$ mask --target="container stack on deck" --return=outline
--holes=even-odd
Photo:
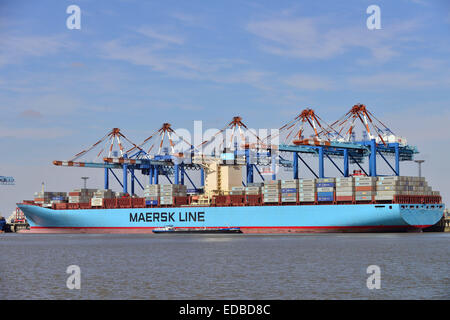
[[[330,202],[334,201],[335,183],[335,178],[318,178],[316,183],[317,191],[317,201],[322,202]]]
[[[144,190],[144,196],[146,201],[146,205],[157,205],[159,204],[160,192],[160,185],[158,184],[154,184],[150,185],[146,185],[146,186]]]
[[[372,201],[372,196],[375,196],[376,191],[376,187],[377,177],[356,176],[355,178],[354,176],[355,184],[355,201]]]
[[[261,188],[262,188],[264,184],[262,183],[249,183],[245,189],[245,195],[260,195],[261,193]]]
[[[359,175],[351,177],[327,178],[316,179],[306,178],[287,180],[275,180],[253,183],[249,183],[247,187],[239,186],[232,187],[229,193],[204,196],[207,201],[201,203],[208,206],[210,202],[217,206],[245,206],[293,204],[318,204],[379,203],[440,203],[441,199],[438,191],[433,191],[424,178],[400,176],[388,176],[370,177]],[[24,201],[24,203],[61,210],[66,209],[113,208],[168,206],[194,206],[199,204],[197,194],[189,196],[185,185],[175,184],[160,185],[155,184],[144,187],[144,198],[131,197],[127,194],[120,192],[115,193],[109,189],[76,189],[69,193],[69,198],[65,192],[36,192],[34,201]]]
[[[315,202],[316,190],[316,186],[315,179],[310,179],[302,178],[304,179],[299,179],[299,185],[298,189],[299,195],[299,200],[301,203],[304,202]]]
[[[174,204],[173,201],[174,197],[186,197],[186,187],[185,185],[177,184],[170,184],[166,185],[160,185],[160,204],[163,205],[170,205]]]
[[[75,189],[71,192],[69,192],[69,203],[90,203],[91,199],[96,191],[98,190],[96,189]]]
[[[65,192],[48,192],[46,191],[44,192],[40,191],[42,192],[36,192],[34,195],[34,202],[43,206],[50,206],[54,203],[60,203],[67,202],[67,193]]]
[[[376,188],[376,193],[375,200],[385,201],[386,200],[393,200],[395,195],[430,195],[439,196],[439,191],[433,191],[431,187],[427,183],[424,177],[388,176],[390,177],[378,177]]]
[[[247,189],[243,186],[239,186],[235,187],[232,187],[231,192],[230,190],[230,195],[244,195],[245,193],[245,189]]]
[[[284,203],[293,203],[297,202],[298,192],[298,187],[299,183],[298,179],[294,179],[292,180],[282,180],[281,183],[281,201]]]
[[[111,199],[115,198],[115,196],[114,192],[110,189],[99,189],[95,191],[91,200],[90,199],[91,205],[91,206],[95,207],[101,206],[99,207],[103,206],[104,199]]]
[[[336,201],[340,201],[351,202],[355,199],[353,199],[355,191],[355,181],[353,177],[338,177],[340,178],[336,178]]]
[[[280,198],[280,194],[281,188],[280,190],[281,185],[281,181],[279,180],[269,180],[271,181],[266,181],[264,182],[263,193],[263,199],[264,203],[278,203]]]

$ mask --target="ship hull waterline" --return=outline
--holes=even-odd
[[[126,234],[145,233],[152,234],[153,229],[171,225],[178,229],[201,228],[239,228],[244,233],[324,233],[347,232],[359,233],[364,232],[419,232],[423,229],[438,222],[442,216],[444,210],[443,205],[413,204],[396,204],[376,205],[372,204],[344,205],[303,205],[269,206],[215,207],[130,208],[114,209],[54,210],[37,206],[18,204],[19,208],[23,211],[30,225],[30,229],[22,232],[33,233],[117,233]]]

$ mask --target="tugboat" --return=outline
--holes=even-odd
[[[241,233],[243,232],[239,228],[235,227],[235,228],[231,227],[213,228],[205,228],[207,227],[199,228],[181,228],[183,229],[172,227],[174,226],[169,225],[164,227],[158,228],[153,229],[152,232],[157,234],[160,233],[180,233],[184,234],[189,233],[208,234],[227,233]]]

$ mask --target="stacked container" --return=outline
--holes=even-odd
[[[69,192],[69,203],[90,203],[91,199],[96,191],[98,191],[95,189],[75,189],[71,192]]]
[[[271,181],[266,181],[264,182],[263,193],[263,198],[265,203],[275,203],[279,202],[281,181],[279,180],[269,180]]]
[[[173,203],[173,197],[180,196],[186,196],[186,186],[181,184],[170,184],[166,185],[161,185],[160,188],[160,204],[163,205],[172,205]]]
[[[115,197],[115,196],[114,192],[110,189],[98,189],[98,190],[94,192],[93,196],[95,197],[93,198],[110,199]]]
[[[432,190],[431,189],[426,182],[424,177],[406,177],[406,190],[408,195],[431,195]]]
[[[336,178],[336,201],[353,201],[353,198],[355,194],[355,181],[353,177],[338,177],[340,178]]]
[[[385,200],[389,201],[393,200],[395,195],[439,195],[439,192],[433,192],[431,188],[426,182],[424,177],[391,176],[387,176],[385,177],[378,177],[377,185],[377,189],[375,199],[380,201]]]
[[[52,196],[51,199],[50,203],[52,204],[61,203],[67,203],[68,201],[67,193],[63,192],[58,192],[57,195]]]
[[[264,183],[262,182],[251,182],[253,183],[248,183],[247,187],[258,187],[262,188],[264,185]]]
[[[299,181],[298,179],[295,179],[291,180],[282,180],[281,183],[281,201],[286,203],[293,202],[297,202],[298,189]]]
[[[65,192],[44,192],[40,191],[42,192],[35,192],[34,197],[34,202],[40,204],[44,206],[50,205],[54,203],[63,203],[67,202],[67,193]]]
[[[380,201],[388,200],[391,201],[393,200],[395,195],[406,195],[406,183],[407,177],[399,176],[389,176],[385,177],[378,177],[376,185],[376,191],[375,200]]]
[[[102,206],[103,204],[103,199],[111,199],[115,197],[114,192],[110,189],[98,189],[98,190],[94,192],[93,197],[90,201],[91,201],[91,206]]]
[[[354,177],[355,185],[355,200],[358,201],[372,201],[372,196],[375,196],[376,191],[376,187],[377,177],[357,176]]]
[[[243,195],[245,194],[245,190],[246,188],[242,186],[238,186],[240,187],[232,187],[230,193],[230,195]]]
[[[335,183],[335,178],[321,178],[316,180],[317,196],[317,201],[322,202],[329,202],[334,201]]]
[[[257,195],[261,194],[261,186],[250,185],[250,183],[245,189],[245,195]]]
[[[146,205],[157,205],[159,204],[160,190],[160,185],[158,184],[154,184],[150,185],[146,185],[146,186],[144,189],[144,197],[146,201]]]
[[[303,179],[299,179],[298,188],[299,198],[299,202],[315,202],[316,188],[316,184],[315,179],[311,179],[301,178]]]

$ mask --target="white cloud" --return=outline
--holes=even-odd
[[[58,53],[62,50],[74,46],[74,44],[67,41],[65,37],[61,36],[31,36],[3,35],[0,39],[0,47],[7,49],[0,51],[0,67],[11,64],[15,64],[21,62],[28,57],[42,57]]]
[[[406,37],[405,35],[417,28],[417,21],[408,21],[392,25],[380,30],[369,30],[363,25],[348,27],[333,27],[326,18],[285,18],[276,18],[250,22],[247,26],[247,30],[263,40],[261,44],[262,49],[270,53],[282,56],[309,59],[329,59],[359,48],[368,50],[371,54],[371,58],[376,61],[384,62],[399,54],[397,49],[402,43],[415,40],[414,36]]]
[[[137,29],[137,32],[149,38],[158,40],[167,43],[176,44],[180,45],[184,43],[184,39],[180,36],[178,35],[174,35],[163,33],[157,31],[153,28],[146,26],[144,26]]]
[[[249,70],[235,71],[235,67],[247,64],[247,61],[240,59],[218,58],[213,59],[197,58],[171,53],[167,53],[166,47],[144,42],[137,44],[128,44],[127,39],[116,39],[100,45],[101,54],[104,58],[124,61],[136,65],[148,67],[155,71],[161,72],[169,76],[179,78],[194,80],[204,80],[219,83],[244,83],[253,86],[267,89],[263,80],[268,73],[256,70]]]
[[[190,26],[199,25],[199,19],[196,17],[192,15],[186,13],[180,12],[175,12],[170,15],[170,16],[175,19],[186,25]]]
[[[314,75],[299,74],[295,74],[286,78],[285,83],[289,85],[298,89],[309,90],[332,90],[336,88],[336,86],[333,81],[325,77]]]
[[[377,90],[383,90],[387,88],[402,88],[411,89],[427,87],[446,83],[438,79],[430,77],[426,77],[421,74],[396,72],[387,72],[371,75],[353,76],[348,79],[349,84],[356,87],[361,88],[369,88]]]
[[[447,61],[441,59],[429,58],[419,58],[421,59],[414,60],[410,65],[415,68],[421,69],[427,71],[433,71],[440,70],[447,65]]]

